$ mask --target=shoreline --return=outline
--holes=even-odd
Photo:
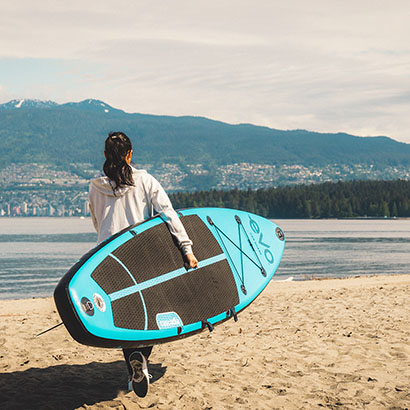
[[[332,276],[324,276],[322,277],[313,275],[312,274],[310,278],[307,274],[298,276],[293,276],[289,275],[286,279],[276,279],[279,278],[275,274],[269,283],[295,282],[300,283],[314,281],[344,280],[357,279],[362,278],[385,277],[406,276],[410,275],[410,271],[409,273],[380,274],[358,275],[346,276],[342,277]],[[17,298],[15,297],[5,298],[1,298],[0,294],[0,303],[3,301],[14,301],[35,300],[39,300],[44,299],[53,298],[52,294],[45,296],[34,296]],[[288,276],[287,274],[282,276]]]
[[[384,277],[406,276],[410,275],[410,273],[396,273],[392,274],[376,274],[356,275],[340,277],[334,276],[323,276],[323,277],[312,275],[309,277],[305,274],[300,276],[289,276],[291,277],[283,280],[279,279],[274,279],[275,275],[270,282],[278,283],[285,282],[302,282],[317,281],[340,280],[347,280],[363,278]]]
[[[81,345],[74,341],[63,326],[35,338],[38,333],[61,322],[51,297],[0,300],[0,404],[3,409],[139,409],[143,408],[166,409],[294,409],[327,408],[350,409],[366,408],[373,409],[392,408],[403,409],[410,407],[410,307],[408,301],[410,290],[410,275],[376,275],[337,279],[271,282],[258,298],[246,309],[238,314],[239,322],[230,320],[216,327],[212,333],[205,331],[195,336],[154,347],[149,368],[153,378],[147,398],[141,399],[126,391],[126,370],[120,349],[95,348]]]
[[[409,273],[380,273],[368,275],[337,276],[325,276],[321,277],[317,275],[311,275],[311,277],[306,274],[298,276],[293,276],[289,275],[289,277],[285,279],[275,279],[279,276],[274,275],[269,283],[296,282],[298,283],[303,282],[317,281],[340,280],[344,280],[364,278],[370,278],[382,276],[383,277],[406,276],[410,275],[410,271]],[[31,300],[46,299],[53,298],[53,294],[46,296],[34,296],[18,298],[13,297],[7,298],[0,298],[0,304],[2,301],[25,300]],[[282,276],[288,276],[287,274]]]

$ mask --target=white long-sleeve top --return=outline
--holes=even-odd
[[[173,207],[166,193],[158,181],[151,175],[144,170],[139,170],[132,167],[135,186],[122,186],[117,189],[113,190],[115,183],[105,176],[97,178],[91,180],[89,190],[89,204],[90,212],[94,226],[98,234],[98,243],[125,228],[129,226],[143,221],[158,213],[167,223],[170,231],[177,241],[184,255],[192,252],[192,243],[189,238],[183,225]]]

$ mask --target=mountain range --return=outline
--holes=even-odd
[[[112,108],[107,104],[101,101],[92,99],[88,99],[77,103],[73,102],[66,103],[62,104],[58,104],[55,102],[49,100],[45,101],[36,99],[24,99],[16,100],[16,99],[0,105],[0,111],[29,108],[36,109],[42,109],[59,107],[60,108],[68,107],[75,108],[86,111],[101,112],[111,112],[115,111],[120,112],[124,112],[124,111]]]
[[[209,170],[225,165],[243,163],[273,165],[295,165],[321,167],[332,165],[365,165],[379,168],[400,166],[410,167],[410,144],[401,143],[384,136],[360,137],[344,133],[320,133],[303,130],[292,130],[286,131],[248,124],[230,124],[201,117],[185,116],[178,117],[124,112],[98,100],[89,99],[76,103],[57,104],[51,101],[29,100],[13,100],[0,106],[0,169],[12,163],[45,163],[68,167],[74,163],[90,163],[98,170],[103,162],[103,145],[108,132],[121,130],[131,137],[134,149],[134,159],[140,163],[158,165],[162,163],[178,164],[182,166],[200,164]]]

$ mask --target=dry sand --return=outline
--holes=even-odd
[[[0,301],[0,409],[138,409],[143,408],[168,409],[405,409],[410,407],[410,275],[300,282],[273,282],[251,306],[239,315],[239,322],[229,321],[216,327],[212,334],[207,331],[186,339],[154,347],[150,369],[153,379],[148,396],[142,400],[126,390],[126,370],[121,351],[83,346],[73,341],[63,326],[37,338],[35,334],[59,322],[52,298]]]

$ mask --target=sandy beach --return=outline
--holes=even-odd
[[[52,298],[0,301],[0,408],[5,409],[191,409],[405,409],[410,407],[410,275],[294,282],[272,282],[252,305],[240,314],[237,324],[232,320],[216,327],[212,334],[207,331],[186,339],[154,347],[149,370],[153,376],[148,397],[141,399],[126,391],[127,374],[121,351],[88,347],[76,343],[62,326],[39,337],[34,335],[60,322]]]

